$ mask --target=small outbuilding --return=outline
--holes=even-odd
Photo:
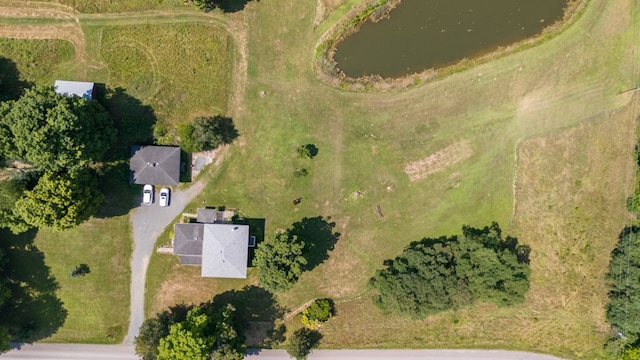
[[[93,100],[94,89],[95,87],[95,83],[91,82],[67,81],[63,80],[56,80],[54,84],[54,91],[58,94],[66,96],[77,96],[89,100]]]
[[[179,147],[159,146],[143,146],[137,145],[131,147],[130,172],[130,179],[131,183],[140,184],[165,185],[178,185],[180,180],[180,165],[181,159]]]

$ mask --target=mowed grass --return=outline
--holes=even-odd
[[[45,261],[51,268],[51,273],[61,285],[57,295],[63,302],[69,313],[64,324],[47,342],[120,343],[126,333],[129,319],[130,287],[130,261],[132,248],[130,237],[130,226],[128,216],[123,215],[106,219],[93,219],[76,229],[60,233],[47,230],[39,231],[35,241],[36,246],[45,253]],[[72,278],[68,275],[74,267],[83,263],[89,265],[91,272],[84,277]]]
[[[159,124],[168,130],[175,129],[177,124],[190,122],[194,117],[221,114],[226,114],[232,73],[233,45],[232,40],[226,32],[218,27],[207,25],[166,24],[162,25],[143,25],[99,28],[90,30],[99,32],[101,42],[100,57],[108,69],[108,78],[105,82],[112,88],[122,87],[131,96],[152,107]]]
[[[132,0],[122,1],[100,0],[44,0],[48,2],[63,4],[83,13],[119,12],[140,11],[158,9],[176,9],[193,8],[185,5],[183,0]]]
[[[218,170],[212,172],[207,189],[191,205],[221,205],[241,209],[247,216],[265,218],[267,235],[307,216],[321,215],[332,220],[341,236],[326,262],[304,275],[292,290],[278,295],[280,304],[291,310],[316,297],[331,297],[337,302],[337,316],[322,327],[323,347],[380,347],[505,348],[547,352],[571,358],[600,358],[607,333],[603,309],[606,299],[604,272],[619,230],[631,220],[624,210],[624,195],[630,192],[634,175],[632,153],[635,141],[633,97],[617,94],[636,85],[634,47],[633,1],[612,2],[592,0],[580,20],[557,37],[538,46],[410,90],[379,94],[346,93],[318,82],[309,65],[321,33],[314,32],[315,1],[310,1],[253,3],[248,7],[249,39],[248,85],[243,102],[244,112],[234,119],[241,137]],[[462,225],[483,226],[494,220],[532,250],[532,289],[525,303],[508,309],[482,304],[456,312],[448,312],[419,321],[382,315],[371,303],[367,282],[384,260],[395,257],[410,241],[459,232]],[[166,279],[154,290],[157,295],[147,303],[149,312],[179,302],[208,299],[227,286],[241,287],[223,280],[200,280],[198,271],[177,270],[163,255],[155,255],[157,263],[166,261]],[[406,164],[425,158],[459,141],[469,142],[472,156],[414,183],[404,172]],[[314,143],[320,151],[313,161],[296,158],[297,145]],[[200,284],[186,293],[166,294],[191,280]],[[295,178],[292,171],[302,167],[309,169],[307,178]],[[293,198],[303,197],[300,206],[291,205]],[[514,217],[514,182],[516,175],[516,212]],[[383,216],[376,216],[375,207],[379,206]]]
[[[149,132],[149,120],[164,124],[170,132],[177,123],[187,122],[197,115],[225,114],[226,110],[234,49],[228,35],[221,29],[212,25],[165,24],[115,27],[102,20],[99,25],[82,25],[87,41],[87,49],[80,59],[75,58],[74,46],[65,41],[0,39],[0,55],[15,63],[20,83],[38,83],[52,85],[55,79],[92,81],[104,84],[107,90],[119,89],[124,93],[108,103],[112,106],[122,105],[127,108],[110,109],[121,129],[118,153],[132,144],[123,144],[123,139],[146,137],[151,134],[129,134],[125,129],[140,129]],[[35,244],[45,255],[45,262],[60,285],[57,293],[68,313],[65,323],[47,342],[120,343],[127,331],[130,307],[130,264],[132,247],[128,211],[133,206],[133,198],[139,194],[128,186],[128,171],[117,168],[108,173],[104,186],[107,191],[107,200],[99,212],[100,218],[93,218],[75,230],[60,232],[42,230],[36,235]],[[70,271],[82,262],[90,266],[91,274],[81,278],[69,278]],[[135,118],[136,114],[144,115],[144,119]],[[130,123],[142,120],[145,124]]]

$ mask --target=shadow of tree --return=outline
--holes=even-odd
[[[207,11],[211,11],[217,8],[221,9],[224,13],[231,13],[240,11],[244,9],[247,3],[252,0],[200,0],[202,10]]]
[[[11,292],[10,298],[0,307],[0,325],[8,329],[14,342],[29,343],[49,337],[56,332],[63,325],[68,313],[62,302],[55,294],[59,284],[50,273],[49,267],[45,265],[44,254],[32,243],[37,231],[33,230],[15,236],[5,229],[0,229],[0,249],[5,255],[6,262],[0,271],[1,275]]]
[[[143,104],[139,99],[133,97],[126,93],[126,90],[120,87],[114,89],[108,88],[103,84],[96,84],[95,91],[95,98],[106,108],[110,115],[118,132],[116,140],[105,161],[124,160],[128,160],[130,155],[130,147],[135,144],[140,145],[153,144],[153,127],[157,120],[154,112],[151,106]],[[124,178],[128,181],[128,177]]]
[[[311,218],[305,217],[300,221],[293,224],[291,230],[291,234],[295,235],[305,243],[304,253],[307,260],[307,264],[304,269],[308,271],[313,269],[328,259],[329,255],[328,252],[333,249],[341,234],[337,232],[332,232],[335,226],[335,222],[329,222],[321,216],[317,216]]]
[[[215,296],[211,303],[213,307],[219,308],[228,304],[232,304],[236,309],[236,318],[240,325],[244,328],[248,346],[269,347],[278,342],[278,338],[284,341],[284,332],[282,326],[276,327],[276,321],[283,318],[286,309],[278,305],[276,298],[272,293],[260,287],[253,285],[249,285],[240,290],[230,290]]]
[[[20,79],[20,74],[14,61],[0,56],[0,101],[13,100],[17,100],[22,94],[26,88],[32,86],[32,84]]]
[[[127,94],[125,89],[119,87],[114,89],[108,88],[103,84],[95,84],[94,98],[104,106],[113,120],[117,133],[116,139],[111,149],[106,156],[103,168],[100,171],[100,182],[101,190],[105,195],[105,199],[95,214],[97,218],[108,218],[127,214],[135,205],[135,200],[139,193],[139,188],[129,183],[130,174],[129,163],[131,145],[137,144],[144,145],[153,143],[153,127],[156,121],[156,117],[152,108],[139,100]]]

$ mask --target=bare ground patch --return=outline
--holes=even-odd
[[[473,155],[473,150],[469,142],[465,140],[464,141],[460,141],[448,146],[441,150],[423,159],[409,163],[404,170],[409,177],[411,181],[415,181],[423,179],[432,174],[441,171],[462,161],[469,158]]]

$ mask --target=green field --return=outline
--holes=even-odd
[[[354,93],[332,88],[317,80],[312,68],[314,50],[325,30],[361,1],[322,1],[326,13],[318,19],[316,0],[293,1],[249,2],[242,12],[212,17],[222,26],[204,25],[202,14],[182,12],[166,21],[189,22],[190,16],[201,25],[155,24],[160,19],[141,14],[138,20],[116,16],[86,17],[81,24],[87,39],[87,78],[123,88],[153,110],[167,129],[200,113],[224,112],[232,116],[241,138],[225,152],[223,161],[201,176],[209,184],[189,208],[205,203],[239,209],[245,216],[266,219],[266,234],[288,227],[304,217],[322,216],[332,222],[340,236],[327,261],[304,275],[292,290],[276,295],[281,306],[292,310],[317,297],[332,297],[337,303],[337,316],[322,327],[323,348],[502,348],[546,352],[569,358],[603,359],[602,345],[610,333],[604,318],[607,290],[604,277],[611,252],[623,227],[634,221],[624,208],[635,178],[633,150],[636,140],[637,94],[619,92],[638,87],[638,11],[636,0],[591,0],[582,16],[560,35],[539,45],[407,90],[384,93]],[[495,220],[508,233],[531,247],[532,288],[524,304],[504,309],[482,304],[463,310],[447,312],[418,321],[383,315],[371,302],[367,282],[385,260],[397,256],[410,241],[457,232],[463,224],[482,227]],[[199,278],[199,269],[179,267],[174,257],[154,254],[149,267],[146,304],[148,314],[173,304],[205,301],[226,290],[257,283],[253,269],[245,282]],[[197,60],[176,64],[172,46],[192,37],[213,41],[189,54],[197,58],[214,48],[225,50],[207,67]],[[299,160],[294,149],[307,142],[315,144],[320,152],[314,160]],[[44,250],[57,277],[67,271],[53,250]],[[294,178],[293,170],[303,167],[310,171],[307,177]],[[209,90],[217,94],[215,102],[202,102]],[[287,320],[289,331],[300,325],[295,317]],[[443,160],[434,162],[429,155],[447,153]],[[405,171],[411,168],[419,174],[413,182]],[[240,57],[233,51],[247,55],[246,74]],[[69,321],[59,334],[74,332]],[[106,336],[103,328],[87,340]],[[219,74],[213,84],[204,74]],[[229,76],[231,63],[235,61],[233,82]],[[218,30],[226,27],[234,41]],[[294,207],[291,200],[302,197],[302,203]],[[128,305],[121,304],[118,311],[128,311]],[[161,2],[159,8],[170,7],[170,2]],[[168,242],[168,230],[159,242]]]
[[[378,94],[349,93],[328,87],[317,80],[309,65],[324,24],[314,30],[315,2],[309,1],[252,4],[250,10],[248,81],[241,116],[234,118],[242,138],[193,207],[202,200],[237,208],[250,216],[266,218],[267,232],[286,227],[305,216],[330,216],[341,236],[328,261],[304,276],[292,290],[278,296],[280,303],[291,310],[318,296],[336,299],[338,315],[321,329],[325,348],[357,347],[466,347],[522,349],[552,353],[571,358],[603,358],[602,346],[609,333],[603,316],[607,293],[604,272],[619,231],[632,220],[623,207],[632,187],[636,108],[634,94],[617,94],[636,85],[638,53],[633,50],[635,6],[632,0],[614,4],[593,0],[576,24],[541,45],[409,90]],[[407,243],[424,237],[455,233],[462,225],[483,226],[497,220],[507,232],[532,247],[532,289],[524,305],[503,309],[485,305],[435,316],[418,322],[396,317],[385,317],[372,305],[366,282],[385,260],[398,254]],[[201,280],[195,271],[190,274],[171,272],[155,299],[146,301],[150,312],[174,302],[199,302],[234,284],[211,279]],[[472,155],[423,179],[410,182],[404,167],[459,142],[468,142]],[[296,158],[296,146],[313,142],[320,150],[315,160],[304,162]],[[190,278],[199,284],[185,295],[168,296],[166,292]],[[150,269],[171,269],[171,259],[156,257]],[[302,180],[292,176],[292,172],[304,165],[311,174]],[[301,205],[292,207],[291,200],[302,196]],[[384,217],[376,217],[375,206],[379,204]]]

